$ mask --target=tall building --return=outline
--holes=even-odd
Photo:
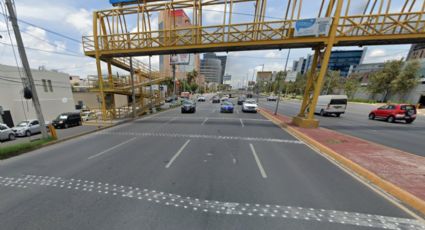
[[[217,84],[222,84],[222,80],[223,80],[221,75],[222,73],[222,64],[220,59],[218,59],[214,53],[205,53],[201,62],[201,68],[200,72],[202,76],[203,74],[205,78],[205,81],[210,82],[219,83]]]
[[[205,53],[201,62],[201,74],[207,74],[205,75],[209,82],[216,82],[220,84],[223,84],[224,80],[225,71],[227,60],[227,56],[219,56],[214,53]],[[220,67],[220,71],[217,76],[215,71],[217,71],[217,63],[219,63]]]
[[[425,44],[412,44],[407,57],[407,60],[420,59],[425,58]]]
[[[191,26],[191,22],[190,19],[183,9],[177,10],[165,10],[160,12],[158,20],[158,27],[159,31],[164,30],[162,29],[169,30],[175,28],[183,28]],[[189,61],[189,65],[176,65],[176,79],[186,79],[186,73],[195,70],[200,72],[200,61],[199,54],[190,54]],[[159,59],[159,63],[160,71],[167,75],[172,76],[172,68],[170,64],[170,55],[160,55]]]
[[[336,71],[340,71],[340,75],[343,77],[347,77],[355,67],[363,62],[364,57],[366,53],[366,48],[365,48],[361,50],[340,50],[332,51],[331,54],[328,65],[328,70]],[[319,66],[320,68],[320,64],[319,62]]]
[[[293,61],[293,65],[291,70],[292,72],[296,72],[299,73],[304,74],[306,67],[307,59],[302,57],[300,58],[298,59],[300,60],[295,60]]]

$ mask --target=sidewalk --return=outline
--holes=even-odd
[[[272,111],[262,108],[260,112],[266,117],[285,128],[287,131],[320,150],[323,153],[331,157],[346,167],[357,173],[396,198],[425,214],[425,158],[358,138],[323,128],[309,129],[297,127],[291,124],[291,118],[280,114],[275,116]]]

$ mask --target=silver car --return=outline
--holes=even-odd
[[[15,134],[13,130],[6,125],[4,124],[0,124],[0,142],[2,142],[8,140],[15,140]]]
[[[27,120],[21,122],[13,128],[12,129],[15,133],[16,136],[21,136],[19,137],[25,136],[29,137],[30,136],[41,132],[41,128],[38,120]]]

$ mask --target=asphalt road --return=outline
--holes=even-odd
[[[2,230],[17,229],[183,229],[337,229],[423,229],[413,218],[397,206],[348,174],[260,115],[242,113],[238,110],[233,114],[219,114],[219,104],[199,103],[195,114],[180,114],[179,109],[174,109],[36,151],[0,162],[0,222]]]
[[[389,123],[385,121],[373,120],[368,120],[368,113],[378,106],[365,104],[349,103],[346,113],[339,118],[331,116],[323,117],[319,115],[314,116],[320,121],[320,126],[367,140],[425,157],[425,116],[418,116],[416,120],[411,124],[405,124],[402,120],[395,123]],[[290,116],[295,116],[298,114],[300,106],[300,102],[296,101],[281,101],[279,105],[279,113]],[[272,109],[274,112],[276,102],[266,102],[264,98],[260,100],[260,105],[268,109]]]

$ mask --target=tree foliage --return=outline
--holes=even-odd
[[[322,94],[332,94],[336,92],[336,90],[340,89],[342,85],[341,83],[342,79],[339,71],[328,71],[325,77],[323,86],[322,87]]]
[[[393,60],[385,63],[383,70],[376,72],[369,76],[369,81],[367,89],[372,95],[383,94],[382,101],[386,102],[388,97],[391,93],[393,88],[391,83],[400,75],[403,63],[403,60]]]
[[[408,91],[418,85],[419,83],[417,76],[418,71],[420,67],[420,65],[418,61],[411,61],[406,63],[406,64],[399,75],[391,82],[391,87],[393,91],[398,93],[404,97]]]
[[[357,75],[353,74],[346,79],[345,78],[344,87],[344,92],[347,94],[348,98],[353,99],[354,96],[360,86],[360,77]]]
[[[191,71],[186,74],[187,78],[187,81],[189,84],[190,85],[195,81],[199,74],[198,73],[196,70],[193,70]]]

